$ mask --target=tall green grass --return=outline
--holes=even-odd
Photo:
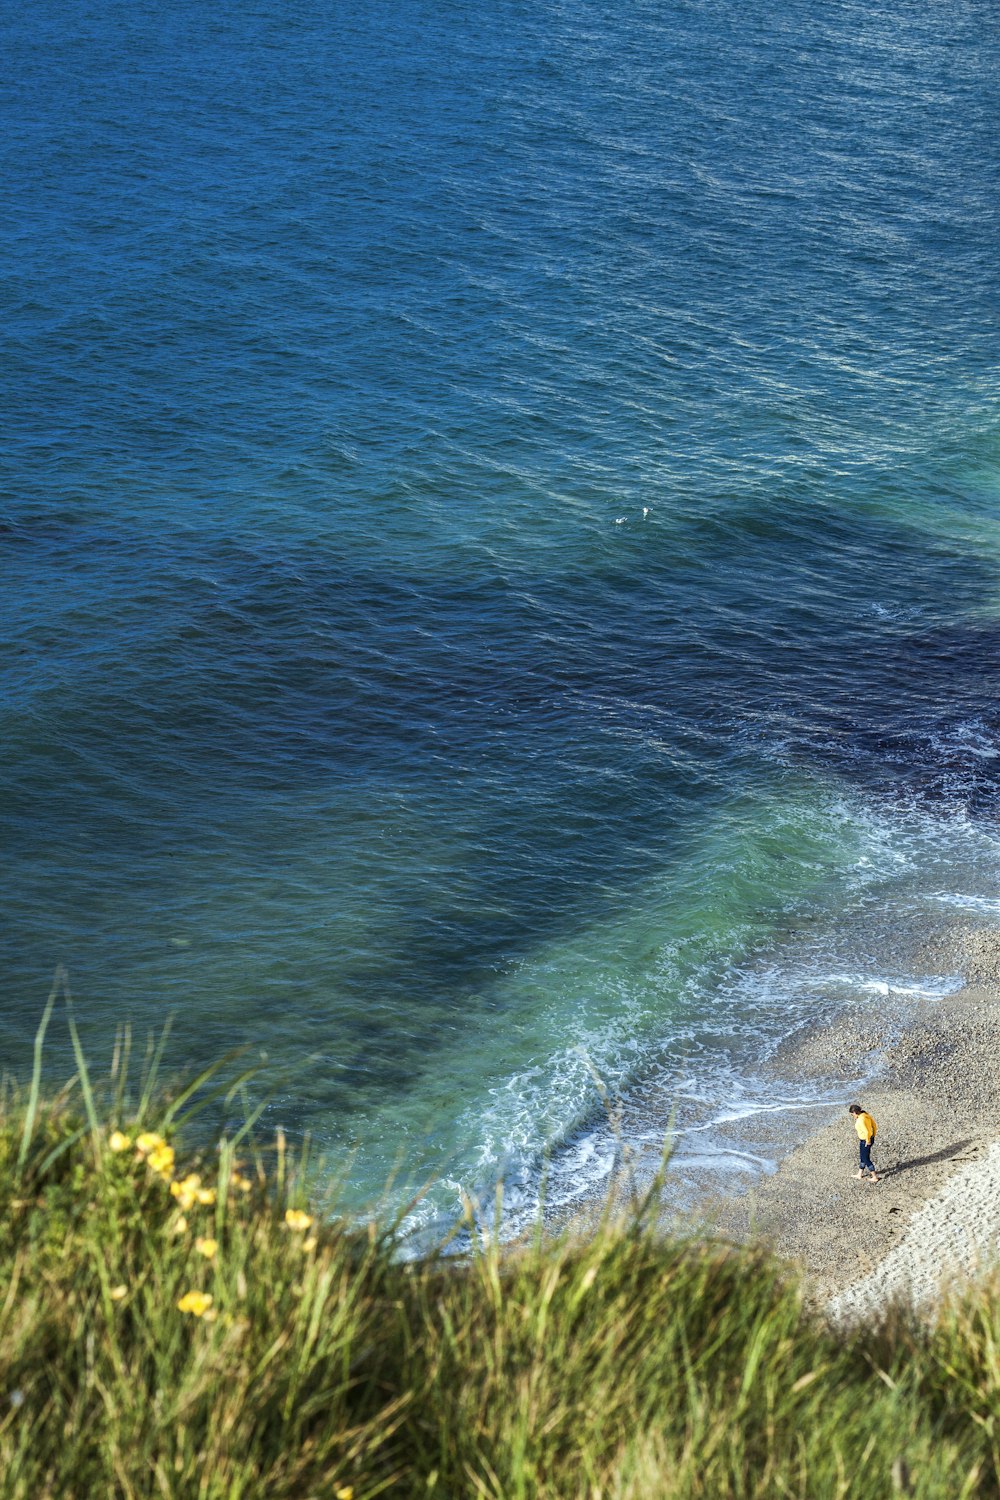
[[[224,1140],[210,1152],[185,1151],[181,1118],[193,1100],[218,1086],[210,1077],[172,1094],[147,1076],[131,1101],[122,1056],[104,1088],[91,1084],[80,1053],[76,1080],[59,1093],[8,1087],[0,1104],[0,1493],[5,1497],[202,1497],[206,1500],[367,1500],[371,1497],[586,1497],[590,1500],[717,1497],[882,1500],[900,1493],[942,1500],[1000,1495],[1000,1287],[985,1286],[926,1329],[897,1311],[879,1328],[840,1337],[807,1312],[794,1278],[761,1251],[665,1239],[642,1222],[605,1222],[586,1240],[539,1238],[514,1250],[482,1245],[461,1260],[440,1253],[409,1264],[393,1253],[392,1233],[322,1217],[303,1200],[305,1173],[279,1142],[268,1152]]]

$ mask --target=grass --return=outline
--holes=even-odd
[[[760,1251],[664,1239],[640,1220],[604,1223],[590,1240],[541,1240],[513,1249],[483,1247],[461,1262],[440,1254],[409,1264],[394,1256],[391,1234],[323,1217],[303,1200],[305,1173],[280,1142],[269,1152],[224,1139],[210,1154],[184,1150],[184,1112],[214,1081],[171,1093],[156,1085],[154,1066],[133,1101],[120,1055],[107,1085],[94,1088],[79,1052],[77,1078],[58,1094],[9,1087],[0,1103],[0,1492],[5,1500],[57,1497],[196,1497],[213,1500],[368,1500],[372,1497],[585,1497],[590,1500],[681,1500],[709,1497],[887,1500],[898,1493],[943,1500],[1000,1495],[1000,1286],[985,1286],[947,1309],[932,1330],[895,1311],[880,1328],[840,1337],[805,1310],[799,1287],[780,1265]]]

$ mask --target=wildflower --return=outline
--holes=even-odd
[[[311,1235],[302,1242],[302,1250],[307,1253],[313,1252],[317,1248],[318,1241],[316,1235]]]
[[[153,1132],[143,1132],[136,1139],[136,1150],[143,1156],[166,1147],[166,1143],[163,1137]]]
[[[354,1494],[354,1488],[350,1485],[338,1487],[335,1491],[335,1500],[353,1500]]]
[[[246,1194],[252,1190],[253,1186],[253,1181],[249,1178],[239,1173],[234,1173],[230,1179],[231,1186],[240,1192]]]
[[[118,1130],[114,1130],[110,1135],[108,1139],[108,1146],[111,1152],[115,1153],[119,1153],[129,1148],[132,1143],[130,1137]]]
[[[149,1153],[147,1157],[147,1164],[151,1169],[162,1177],[169,1178],[173,1170],[175,1157],[174,1149],[168,1145],[162,1145]]]
[[[295,1209],[287,1209],[285,1215],[285,1224],[295,1232],[303,1232],[312,1226],[313,1218],[305,1212]]]
[[[216,1191],[212,1189],[199,1188],[196,1194],[197,1202],[202,1205],[214,1205],[216,1202]]]
[[[215,1258],[218,1250],[218,1241],[210,1237],[197,1237],[195,1241],[195,1249],[207,1259],[211,1260]]]
[[[198,1201],[198,1196],[201,1185],[201,1179],[198,1174],[190,1173],[183,1179],[173,1181],[170,1186],[171,1194],[177,1199],[182,1210],[186,1211],[191,1209]]]
[[[127,1294],[127,1286],[124,1284],[119,1284],[110,1290],[110,1298],[114,1301],[120,1301],[124,1299]]]
[[[170,1228],[172,1234],[179,1235],[185,1233],[188,1228],[188,1221],[185,1215],[179,1214],[172,1222]]]
[[[212,1321],[215,1315],[212,1305],[215,1298],[210,1294],[194,1290],[186,1293],[177,1302],[177,1309],[184,1313],[189,1313],[198,1318],[207,1318]]]

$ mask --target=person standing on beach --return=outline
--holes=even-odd
[[[864,1179],[869,1172],[871,1181],[875,1182],[880,1181],[871,1159],[871,1151],[877,1132],[877,1126],[873,1116],[856,1103],[848,1106],[849,1114],[853,1117],[859,1140],[860,1169],[857,1175],[859,1179]]]

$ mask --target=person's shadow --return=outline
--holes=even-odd
[[[880,1177],[889,1177],[916,1168],[955,1158],[957,1154],[973,1143],[970,1138],[950,1144],[933,1154],[897,1162],[876,1168]]]

